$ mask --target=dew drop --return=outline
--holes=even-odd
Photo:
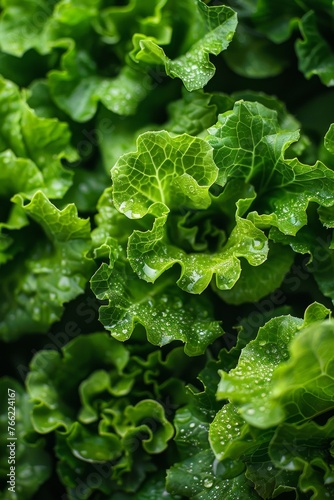
[[[255,248],[259,249],[263,247],[263,242],[257,239],[256,238],[253,242],[253,244],[254,248]]]
[[[213,481],[209,478],[205,478],[204,482],[203,483],[204,487],[207,488],[211,488],[213,484]]]

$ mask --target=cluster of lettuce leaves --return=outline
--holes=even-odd
[[[168,499],[221,500],[286,498],[322,500],[334,498],[334,325],[331,315],[334,299],[334,93],[333,0],[239,0],[213,1],[193,0],[0,0],[0,342],[5,356],[1,383],[0,500],[91,500]],[[15,391],[16,427],[15,492],[8,489],[8,389]]]

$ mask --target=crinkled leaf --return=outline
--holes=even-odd
[[[171,34],[171,20],[168,15],[169,11],[168,0],[150,0],[144,3],[139,0],[133,0],[124,5],[114,5],[103,9],[99,18],[94,25],[95,29],[108,40],[109,43],[115,43],[119,41],[123,44],[127,42],[131,38],[134,33],[141,33],[153,36],[162,44],[166,44],[170,42]]]
[[[97,75],[96,66],[88,53],[84,51],[76,50],[74,43],[62,58],[62,66],[61,70],[54,70],[49,73],[48,77],[50,92],[53,99],[60,108],[74,119],[81,122],[90,119],[95,113],[99,97],[98,93],[101,82],[101,78]]]
[[[89,54],[72,48],[62,58],[62,70],[54,70],[49,73],[48,77],[51,94],[58,107],[68,114],[75,120],[81,122],[87,121],[94,116],[100,100],[109,110],[121,115],[130,115],[134,113],[139,103],[149,92],[151,86],[142,80],[142,74],[131,68],[125,66],[115,78],[105,78],[97,74],[97,69]]]
[[[233,102],[231,98],[224,94],[212,94],[206,93],[201,90],[190,92],[183,89],[183,99],[173,102],[168,106],[169,116],[169,120],[165,123],[164,127],[170,132],[177,134],[187,133],[195,136],[203,132],[216,123],[219,114],[224,112],[232,107]]]
[[[186,134],[174,137],[164,131],[159,132],[148,132],[141,135],[137,142],[137,152],[127,154],[121,157],[111,171],[114,188],[114,200],[116,208],[130,218],[140,218],[149,213],[157,215],[168,212],[168,209],[183,206],[200,209],[208,207],[211,201],[209,196],[208,189],[216,179],[217,169],[212,159],[212,149],[204,140],[190,136]]]
[[[277,114],[274,110],[269,109],[258,103],[240,101],[235,104],[233,111],[229,111],[220,116],[217,124],[209,130],[211,137],[207,139],[214,149],[214,159],[219,169],[217,183],[224,186],[229,178],[244,178],[253,185],[263,208],[265,212],[259,216],[258,212],[253,212],[248,216],[256,225],[264,227],[272,225],[278,227],[283,233],[295,235],[299,229],[307,223],[306,211],[311,200],[321,205],[327,207],[333,204],[334,173],[319,161],[313,166],[303,164],[296,158],[291,160],[284,157],[289,146],[299,139],[299,131],[283,130],[279,124]]]
[[[216,292],[226,302],[232,304],[241,304],[247,302],[253,302],[258,301],[280,286],[294,259],[294,254],[291,249],[278,245],[271,245],[269,251],[267,260],[261,266],[255,267],[251,266],[245,259],[242,263],[242,271],[239,279],[231,290],[224,291],[216,290]]]
[[[2,292],[6,298],[1,304],[2,318],[0,325],[1,337],[6,340],[13,340],[26,332],[45,332],[49,326],[61,316],[64,303],[70,301],[84,291],[88,279],[94,269],[94,262],[85,256],[90,247],[90,226],[89,221],[78,218],[76,209],[73,205],[69,205],[61,211],[51,204],[42,192],[37,192],[29,204],[25,205],[22,196],[16,195],[15,200],[28,216],[38,223],[45,233],[42,237],[38,237],[36,243],[32,244],[27,255],[23,257],[14,270],[10,264],[3,269]]]
[[[104,369],[95,371],[81,383],[79,389],[82,406],[78,416],[79,421],[87,424],[98,420],[101,398],[108,393],[115,396],[123,396],[128,394],[131,390],[134,384],[134,374],[131,374],[120,377],[114,373],[112,374]],[[125,350],[119,353],[120,359],[124,359],[126,364],[128,360],[128,354]]]
[[[228,111],[220,116],[217,124],[209,130],[210,134],[207,141],[214,147],[214,159],[220,170],[217,183],[224,186],[230,177],[246,178],[247,182],[252,181],[258,183],[258,192],[264,190],[269,183],[273,186],[288,183],[293,176],[289,170],[282,162],[282,156],[287,148],[298,139],[298,131],[282,131],[278,123],[277,113],[257,102],[237,101],[232,111]]]
[[[15,201],[23,206],[26,212],[42,227],[49,239],[53,242],[66,242],[70,240],[83,239],[89,239],[90,235],[90,226],[88,220],[78,218],[76,207],[72,204],[66,206],[63,210],[59,210],[52,204],[51,204],[43,193],[38,192],[27,205],[24,205],[23,198],[19,196],[15,197]]]
[[[326,462],[319,460],[314,465],[316,466],[312,467],[311,465],[307,464],[301,477],[299,482],[300,488],[303,492],[310,494],[312,491],[313,495],[313,498],[331,498],[334,493],[334,489],[332,475],[332,471],[330,474],[330,481],[327,481],[327,477],[324,474],[324,470],[328,468]]]
[[[241,100],[255,102],[259,103],[268,108],[277,112],[277,119],[281,129],[285,130],[289,130],[293,132],[300,127],[300,123],[294,115],[288,112],[286,105],[283,101],[279,100],[276,96],[269,95],[265,93],[260,91],[248,90],[240,90],[232,93],[231,97],[233,98],[234,103]],[[231,105],[231,110],[233,107]]]
[[[1,209],[0,216],[0,265],[11,259],[25,247],[26,235],[21,229],[29,224],[27,217],[22,209],[11,202],[11,197],[18,193],[24,193],[27,197],[31,196],[40,188],[44,188],[44,181],[41,172],[31,160],[23,158],[17,158],[10,149],[0,153],[0,189]]]
[[[199,499],[210,498],[214,499],[228,493],[234,482],[230,480],[241,473],[244,467],[242,463],[237,463],[231,460],[226,460],[223,464],[219,464],[210,448],[208,437],[209,424],[218,408],[214,396],[214,388],[217,384],[212,384],[212,374],[217,379],[217,373],[214,369],[218,364],[210,360],[199,376],[204,386],[204,391],[198,392],[190,391],[190,398],[187,406],[178,410],[175,416],[174,423],[176,430],[175,442],[180,453],[181,461],[172,466],[168,471],[166,484],[167,490],[173,494],[178,494],[186,497]]]
[[[104,333],[77,337],[63,348],[63,357],[56,351],[40,351],[33,359],[27,381],[27,388],[34,403],[33,418],[34,427],[41,433],[49,432],[59,427],[70,428],[75,418],[76,411],[73,405],[73,397],[77,398],[78,386],[96,369],[100,369],[104,366],[121,372],[128,359],[128,353],[123,345],[110,338]],[[83,387],[81,391],[82,403],[83,408],[92,412],[92,402],[88,403],[87,390]],[[96,387],[94,393],[98,398],[99,392],[104,393],[103,380],[101,380],[100,385]]]
[[[100,99],[107,109],[117,114],[124,116],[134,114],[138,105],[148,94],[151,89],[150,81],[143,80],[140,72],[137,72],[130,68],[125,67],[114,80],[105,80],[101,85],[99,92]]]
[[[160,99],[159,87],[157,87],[154,95],[150,95],[150,108],[148,109],[145,100],[141,105],[136,114],[130,117],[118,116],[101,110],[98,116],[97,134],[105,168],[108,174],[121,155],[135,150],[137,137],[144,132],[151,130],[163,129],[175,134],[187,133],[193,135],[198,135],[217,122],[218,113],[223,112],[230,108],[234,102],[225,94],[207,94],[201,91],[188,92],[183,88],[183,98],[170,103],[167,108],[169,119],[163,124],[153,123],[156,119],[154,114],[155,102]]]
[[[177,283],[181,289],[194,294],[201,293],[209,284],[214,274],[216,274],[216,286],[223,291],[232,288],[240,277],[241,271],[240,257],[245,258],[251,266],[258,266],[266,260],[268,249],[267,239],[263,232],[255,227],[250,221],[238,217],[236,225],[232,231],[226,245],[219,251],[215,253],[194,253],[188,254],[174,246],[166,244],[166,215],[156,219],[152,230],[143,233],[136,230],[129,239],[128,254],[130,263],[140,278],[144,279],[149,282],[153,282],[166,270],[178,262],[182,267],[181,275]]]
[[[44,181],[42,173],[34,163],[30,159],[22,158],[17,158],[12,151],[9,149],[0,153],[0,194],[1,198],[6,198],[10,199],[14,194],[23,193],[28,196],[33,194],[36,190],[44,187]]]
[[[256,26],[260,32],[265,34],[268,38],[278,44],[287,40],[290,36],[295,28],[299,26],[299,19],[307,12],[313,10],[320,21],[324,22],[324,19],[331,18],[332,14],[332,4],[331,0],[304,0],[304,2],[284,0],[279,4],[265,0],[258,2],[246,2],[248,7],[252,6],[245,16],[252,16]]]
[[[156,401],[143,399],[134,406],[128,406],[125,410],[123,418],[124,420],[117,430],[121,433],[124,433],[124,440],[126,443],[128,431],[132,433],[131,426],[135,431],[137,428],[146,435],[142,441],[142,446],[146,452],[154,454],[161,453],[167,446],[167,442],[174,436],[174,427],[166,418],[162,405]]]
[[[194,293],[200,293],[208,286],[214,273],[217,274],[217,286],[221,289],[229,289],[236,283],[241,271],[240,257],[244,257],[253,266],[259,265],[266,260],[268,249],[267,241],[263,232],[255,227],[250,221],[237,217],[237,222],[224,248],[216,253],[188,254],[168,242],[168,213],[171,209],[175,211],[183,207],[187,209],[204,209],[209,207],[211,200],[208,189],[216,177],[216,168],[211,159],[211,150],[206,142],[198,138],[192,138],[186,134],[174,137],[164,132],[146,133],[139,137],[137,153],[123,155],[112,170],[114,203],[117,209],[131,219],[139,219],[150,213],[156,216],[152,229],[145,232],[134,231],[129,239],[128,250],[129,261],[138,276],[149,282],[154,282],[163,272],[177,263],[181,264],[182,272],[178,284],[184,290]],[[238,199],[238,207],[241,212],[242,201]]]
[[[203,140],[192,138],[186,135],[172,138],[165,132],[144,134],[138,139],[138,153],[124,155],[112,170],[114,201],[117,208],[129,218],[138,219],[150,212],[157,216],[151,231],[141,232],[135,231],[129,240],[128,252],[130,263],[139,276],[147,281],[152,282],[168,268],[179,262],[184,269],[178,283],[181,288],[198,294],[210,283],[213,273],[218,273],[219,288],[230,288],[239,277],[241,268],[238,257],[244,257],[253,265],[260,265],[267,257],[267,247],[265,235],[250,222],[239,218],[227,244],[221,253],[215,255],[193,254],[188,255],[171,245],[166,244],[166,225],[168,208],[176,209],[183,205],[190,208],[206,208],[211,202],[207,189],[215,179],[216,167],[209,162],[210,152]],[[140,186],[150,177],[150,190],[141,190]],[[163,144],[166,140],[171,146],[166,150]],[[186,172],[191,169],[192,175]]]
[[[72,183],[72,172],[62,166],[61,160],[64,159],[71,161],[76,159],[77,155],[70,146],[70,133],[68,125],[55,119],[43,118],[38,117],[34,112],[25,106],[22,116],[21,128],[22,130],[22,137],[27,149],[27,156],[33,160],[42,173],[46,187],[45,194],[51,198],[61,198]]]
[[[20,56],[25,52],[33,48],[42,53],[48,52],[48,48],[46,44],[45,27],[52,12],[52,8],[48,1],[38,2],[34,0],[15,0],[10,2],[6,2],[5,10],[2,14],[0,26],[0,36],[1,42],[0,46],[3,51],[13,55]]]
[[[91,462],[108,462],[120,456],[122,447],[121,445],[121,441],[116,435],[111,433],[97,434],[88,430],[78,422],[75,422],[66,438],[67,441],[74,455],[81,460]]]
[[[105,333],[96,333],[76,337],[62,348],[62,352],[41,350],[33,359],[27,381],[27,386],[33,404],[32,421],[34,426],[41,434],[56,431],[56,454],[59,459],[58,468],[59,477],[66,487],[69,498],[88,499],[92,492],[97,490],[108,496],[116,497],[116,492],[137,492],[147,475],[157,470],[150,456],[162,453],[174,434],[174,428],[167,418],[174,413],[175,403],[181,404],[185,401],[183,383],[175,378],[177,373],[182,375],[187,368],[187,358],[179,348],[172,352],[163,360],[160,351],[153,351],[148,357],[132,356],[124,345],[111,338]],[[87,484],[85,479],[92,473],[101,475],[101,481]],[[170,374],[169,381],[164,380],[166,372]],[[76,490],[78,482],[82,481],[80,491]],[[175,372],[175,362],[180,364]],[[165,388],[168,397],[163,396]]]
[[[160,64],[164,65],[166,73],[173,78],[180,78],[188,91],[191,91],[203,88],[213,76],[215,72],[215,68],[209,59],[209,54],[217,55],[227,48],[233,37],[236,28],[237,20],[236,13],[231,9],[225,6],[215,6],[209,7],[201,0],[194,0],[189,7],[189,15],[193,18],[191,23],[192,29],[196,31],[195,43],[192,41],[193,33],[189,34],[190,43],[185,43],[184,53],[175,59],[170,59],[154,39],[140,35],[134,36],[134,49],[131,54],[133,60],[148,64]]]
[[[265,0],[263,0],[257,3],[257,8],[255,12],[253,12],[253,18],[260,32],[264,32],[269,39],[276,43],[281,43],[287,40],[298,23],[298,18],[303,11],[299,6],[297,2],[292,2],[289,0],[284,0],[279,4]]]
[[[213,320],[209,300],[203,296],[200,303],[191,296],[176,288],[169,277],[161,279],[159,285],[155,286],[137,278],[129,266],[124,264],[120,261],[114,267],[103,264],[93,277],[91,281],[92,290],[100,300],[108,299],[109,305],[100,307],[100,320],[116,339],[124,341],[132,336],[136,323],[144,326],[148,339],[152,344],[162,346],[174,340],[182,340],[185,344],[185,352],[189,355],[197,355],[203,353],[208,344],[221,335],[223,332],[218,322]]]
[[[9,197],[16,193],[24,191],[29,195],[37,188],[43,189],[46,195],[52,198],[61,198],[70,186],[72,182],[72,172],[62,166],[61,160],[65,159],[71,161],[76,159],[76,154],[70,144],[70,133],[68,125],[53,118],[39,118],[34,111],[28,107],[17,86],[6,80],[0,78],[0,114],[1,118],[0,131],[0,149],[4,155],[4,161],[13,162],[16,155],[18,164],[13,167],[14,171],[21,167],[24,173],[15,180],[9,179],[6,170],[10,165],[5,167],[1,176],[5,176],[2,189],[9,183],[7,195]],[[31,177],[28,184],[27,177]],[[14,187],[18,191],[13,191]]]
[[[221,371],[220,373],[222,378],[218,388],[217,396],[221,399],[227,398],[238,406],[238,410],[245,420],[256,427],[265,428],[276,425],[284,419],[285,411],[281,404],[275,402],[275,398],[267,396],[274,395],[277,391],[276,385],[272,378],[276,368],[279,373],[283,362],[289,358],[289,351],[290,343],[300,329],[308,324],[310,316],[313,320],[325,318],[329,312],[323,305],[314,304],[305,312],[305,321],[292,317],[278,317],[271,320],[263,327],[259,329],[256,339],[252,341],[242,350],[237,367],[228,373]],[[291,387],[291,380],[289,380],[289,390]],[[299,337],[297,335],[296,343]]]
[[[299,426],[285,424],[279,427],[269,447],[269,452],[274,464],[281,469],[287,474],[291,475],[299,471],[299,478],[298,485],[302,492],[314,492],[313,498],[330,498],[334,492],[333,467],[333,462],[329,457],[328,451],[334,436],[333,427],[333,418],[330,418],[324,426],[320,426],[314,422],[308,422]]]
[[[155,472],[157,468],[154,464],[154,459],[150,459],[150,454],[155,454],[160,453],[166,448],[168,440],[171,438],[174,432],[173,426],[165,419],[163,407],[156,401],[143,399],[135,406],[129,405],[128,401],[119,401],[119,406],[117,403],[104,411],[103,418],[100,427],[100,432],[103,434],[115,433],[121,437],[122,447],[122,455],[113,468],[112,475],[114,482],[114,488],[118,488],[122,485],[122,489],[128,492],[136,491],[147,475],[149,473]]]
[[[179,29],[179,22],[174,20],[172,15],[173,3],[165,0],[153,0],[144,3],[136,0],[130,2],[126,5],[102,5],[100,0],[87,0],[79,6],[75,0],[45,2],[37,2],[33,0],[24,0],[23,4],[15,1],[5,5],[0,22],[1,47],[8,59],[8,54],[27,57],[32,49],[43,55],[49,55],[49,58],[39,56],[43,64],[45,73],[50,69],[46,76],[51,94],[56,105],[74,120],[82,122],[92,118],[96,111],[99,101],[116,114],[132,115],[141,101],[155,87],[157,78],[160,83],[161,76],[156,76],[156,67],[151,68],[146,74],[128,56],[137,37],[168,45],[172,44],[173,23]],[[183,13],[183,9],[179,7],[181,30],[188,32],[188,19]],[[190,0],[192,11],[196,5]],[[207,51],[213,48],[210,42]],[[38,66],[38,78],[41,72]],[[212,44],[220,43],[217,39]]]
[[[304,320],[295,325],[295,332],[288,341],[290,354],[289,361],[280,361],[270,377],[271,369],[266,373],[271,381],[271,387],[265,396],[263,408],[255,408],[254,391],[251,397],[252,403],[245,407],[246,394],[233,393],[233,386],[225,387],[224,397],[237,402],[225,405],[217,414],[210,426],[210,445],[223,468],[225,463],[242,461],[246,468],[245,476],[252,481],[261,498],[273,498],[281,494],[292,492],[299,494],[303,492],[313,493],[312,498],[330,498],[333,490],[333,467],[329,452],[333,438],[333,417],[326,419],[333,408],[333,382],[331,377],[333,329],[332,321],[320,321],[330,312],[321,304],[314,304],[306,310]],[[232,378],[238,367],[243,365],[243,354],[259,341],[259,345],[267,347],[269,341],[261,336],[266,328],[273,333],[274,319],[259,330],[258,338],[251,342],[243,349],[237,368],[229,372]],[[283,411],[280,418],[273,419],[273,404],[268,410],[267,398]],[[321,425],[309,419],[319,416],[323,411],[326,424]],[[253,385],[263,386],[260,381],[254,380]],[[283,346],[277,341],[274,348]],[[282,324],[278,332],[283,329],[288,330]],[[298,319],[286,317],[289,321]],[[278,323],[283,318],[275,318]],[[247,378],[252,377],[250,370]]]

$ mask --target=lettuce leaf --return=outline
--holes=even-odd
[[[0,19],[1,49],[6,56],[26,57],[32,49],[53,62],[45,72],[52,98],[58,107],[76,121],[83,122],[94,117],[99,101],[109,110],[120,115],[132,115],[136,110],[138,105],[155,87],[156,74],[161,73],[180,78],[189,90],[200,89],[211,79],[216,69],[209,59],[209,54],[217,55],[229,45],[236,27],[236,13],[227,7],[209,7],[201,0],[188,0],[182,7],[171,0],[151,0],[145,3],[134,0],[125,5],[104,6],[100,0],[88,0],[80,8],[74,0],[55,2],[26,0],[22,3],[12,2],[6,4]],[[100,71],[98,61],[106,56],[110,61],[108,70]],[[160,45],[168,47],[167,53],[174,52],[176,57],[169,58]],[[175,8],[179,11],[179,16],[172,16]],[[177,40],[183,31],[183,40]]]
[[[100,320],[104,326],[116,339],[124,341],[129,339],[139,324],[145,328],[148,340],[154,345],[163,346],[177,339],[185,343],[185,352],[192,357],[203,353],[208,345],[224,333],[218,322],[213,319],[212,307],[208,298],[203,297],[200,303],[184,292],[175,287],[170,277],[164,277],[159,280],[159,286],[155,287],[143,280],[139,280],[124,258],[108,265],[103,263],[91,280],[91,287],[96,296],[101,300],[108,300],[108,305],[100,306]]]
[[[333,330],[330,307],[334,297],[333,281],[334,175],[333,95],[329,87],[333,86],[333,0],[226,0],[225,4],[212,0],[82,0],[0,0],[0,257],[1,272],[0,341],[4,352],[2,371],[25,379],[25,389],[13,378],[0,379],[2,444],[6,446],[8,410],[6,403],[8,386],[16,388],[17,446],[16,495],[5,489],[8,470],[6,453],[0,460],[1,498],[44,498],[51,494],[75,500],[180,499],[298,498],[315,500],[334,497]],[[97,311],[105,332],[99,332]],[[46,336],[57,344],[44,344]]]
[[[0,150],[4,159],[2,163],[10,162],[15,164],[11,167],[16,170],[20,168],[24,172],[22,176],[14,176],[11,169],[9,172],[10,164],[2,169],[2,184],[1,193],[9,198],[16,193],[22,193],[31,196],[36,189],[42,189],[49,198],[61,198],[72,184],[73,173],[69,169],[65,169],[62,164],[62,160],[73,161],[77,159],[77,154],[70,143],[71,136],[68,124],[61,122],[56,119],[38,117],[34,111],[26,104],[26,100],[15,84],[1,77],[0,82],[0,114],[1,118],[0,135]]]
[[[185,7],[186,15],[191,15],[191,30],[183,44],[181,55],[174,59],[170,59],[159,45],[152,39],[137,34],[134,38],[134,49],[131,53],[131,57],[136,61],[152,64],[163,64],[168,76],[180,78],[188,91],[198,90],[205,86],[215,73],[215,68],[209,59],[209,54],[217,55],[227,48],[233,37],[237,22],[236,13],[230,8],[223,6],[208,7],[202,0],[186,0]],[[197,39],[194,44],[192,38]]]
[[[322,321],[330,312],[323,305],[315,303],[307,309],[303,320],[289,316],[276,317],[259,329],[258,336],[242,349],[238,365],[227,373],[220,370],[221,378],[217,394],[219,398],[229,401],[216,415],[210,427],[209,435],[212,448],[221,465],[242,461],[246,467],[245,476],[252,481],[261,498],[271,498],[280,493],[292,491],[312,492],[315,497],[330,496],[333,488],[331,472],[332,462],[329,453],[332,437],[333,419],[331,415],[333,405],[331,365],[332,361],[333,324],[331,320]],[[315,419],[324,414],[324,420],[320,425]]]
[[[306,211],[311,200],[323,206],[331,206],[333,201],[330,194],[333,191],[334,173],[319,161],[313,166],[302,164],[297,158],[291,159],[284,158],[288,149],[299,137],[298,131],[282,130],[278,121],[277,112],[263,107],[260,103],[242,102],[235,103],[234,110],[221,115],[216,126],[209,130],[212,138],[207,139],[214,149],[214,159],[220,171],[216,182],[224,186],[230,178],[244,178],[253,185],[263,208],[264,214],[259,216],[257,212],[251,213],[247,218],[260,225],[270,224],[277,227],[285,234],[295,235],[299,229],[305,225],[307,221]]]
[[[161,455],[174,434],[174,428],[170,420],[177,405],[186,402],[184,384],[175,377],[175,363],[179,362],[179,375],[183,376],[189,368],[185,355],[177,348],[163,360],[159,351],[152,351],[148,356],[132,355],[125,345],[111,338],[105,333],[97,333],[77,337],[69,342],[60,353],[51,350],[38,352],[32,361],[26,384],[32,403],[32,424],[39,434],[55,432],[57,441],[56,452],[60,461],[58,466],[60,477],[71,497],[77,494],[79,498],[88,498],[93,491],[98,490],[110,495],[120,490],[136,491],[144,481],[148,473],[157,470],[151,455]],[[85,485],[85,476],[101,469],[103,473],[101,481],[76,491],[78,474]],[[165,376],[166,372],[170,379],[166,384]]]
[[[329,86],[333,86],[333,53],[329,41],[332,27],[333,11],[331,0],[308,0],[304,2],[283,0],[280,4],[266,0],[262,0],[258,2],[237,2],[239,11],[244,7],[236,35],[233,49],[227,53],[226,59],[231,68],[236,72],[246,77],[257,78],[272,76],[284,72],[285,68],[294,64],[293,44],[287,44],[288,40],[299,36],[295,44],[295,52],[298,58],[299,69],[307,79],[317,74],[323,84]],[[228,2],[231,6],[236,7],[235,2]]]
[[[61,317],[64,304],[76,297],[84,291],[87,282],[94,269],[94,262],[86,256],[91,246],[89,220],[79,219],[75,205],[69,205],[62,210],[58,210],[46,197],[42,192],[38,191],[33,196],[30,202],[26,205],[22,195],[15,195],[14,200],[25,214],[37,224],[37,231],[38,237],[34,244],[30,245],[29,252],[21,258],[16,257],[16,264],[9,263],[2,270],[1,291],[5,299],[1,304],[1,312],[0,331],[2,339],[11,341],[26,333],[33,332],[45,332],[51,324]]]
[[[296,51],[299,61],[299,68],[304,74],[306,78],[310,78],[314,75],[317,75],[326,86],[334,86],[334,54],[330,46],[327,42],[321,35],[317,27],[316,19],[314,12],[310,11],[300,20],[300,29],[304,40],[297,40],[296,45]]]
[[[20,383],[12,377],[1,377],[0,382],[1,406],[0,408],[1,444],[6,453],[2,453],[0,464],[0,475],[2,482],[7,486],[0,491],[0,498],[4,500],[10,500],[20,498],[24,500],[29,499],[38,491],[40,487],[51,476],[51,458],[49,454],[46,450],[45,441],[34,429],[31,423],[29,416],[32,406],[31,402],[27,393]],[[15,493],[8,491],[10,476],[9,478],[10,466],[14,467],[15,485]],[[13,455],[9,455],[10,448],[6,446],[12,443],[15,445],[15,462],[12,461]],[[10,400],[10,404],[7,404],[9,396],[15,391],[15,398]],[[15,414],[15,423],[14,428],[10,425],[12,418]],[[8,429],[9,425],[13,430]],[[9,412],[11,419],[8,418]],[[13,432],[10,436],[9,432]]]
[[[149,214],[156,216],[152,229],[145,232],[134,231],[129,239],[128,248],[129,262],[139,277],[153,283],[165,271],[176,263],[180,263],[182,269],[181,276],[177,283],[183,290],[193,293],[201,293],[209,284],[213,274],[217,273],[217,287],[223,289],[232,288],[240,275],[241,267],[238,257],[245,257],[251,265],[260,265],[266,258],[268,249],[265,235],[249,221],[236,216],[236,224],[225,247],[215,254],[189,254],[168,243],[168,215],[171,210],[183,209],[187,211],[197,209],[203,210],[209,207],[211,203],[209,188],[216,179],[217,169],[211,158],[211,149],[205,141],[185,135],[174,137],[163,131],[156,133],[145,133],[138,140],[138,151],[123,156],[112,169],[113,187],[113,197],[116,208],[130,219],[139,219]],[[141,186],[150,179],[150,190],[146,193]],[[192,176],[187,173],[191,168]],[[169,144],[168,148],[162,144]]]

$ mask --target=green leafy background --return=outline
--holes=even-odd
[[[321,500],[334,497],[334,328],[333,324],[334,118],[333,0],[228,0],[221,2],[206,0],[83,0],[0,0],[0,256],[1,428],[0,500],[37,500],[67,498],[71,500],[186,499],[202,500],[277,499]],[[16,492],[8,491],[8,389],[15,390]]]

